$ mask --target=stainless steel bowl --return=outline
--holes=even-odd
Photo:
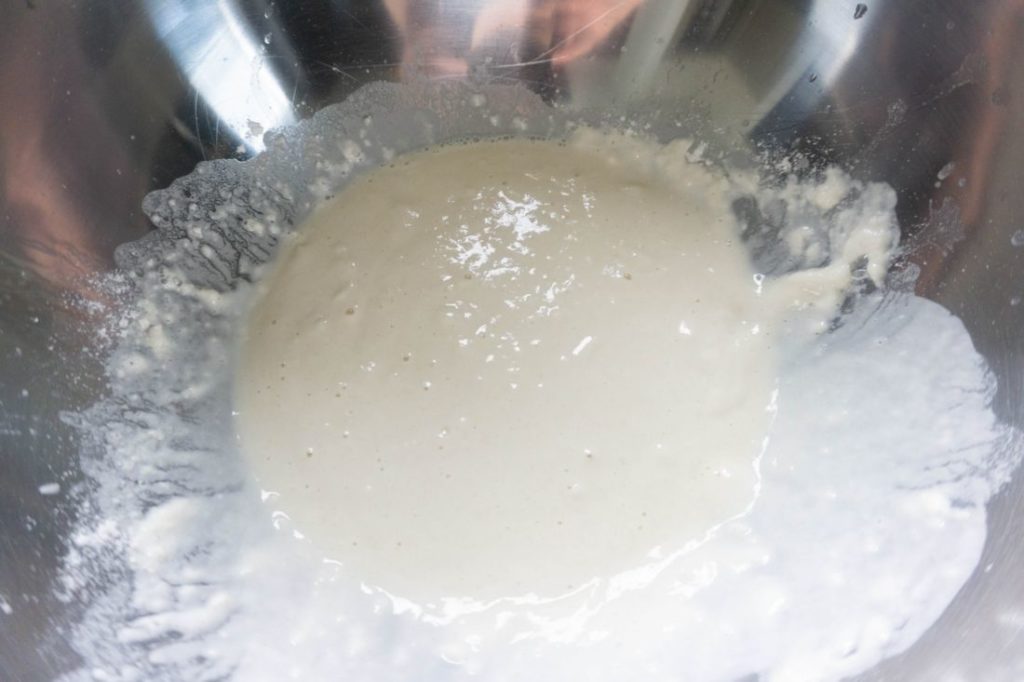
[[[1002,420],[1020,427],[1024,418],[1024,276],[1024,3],[1019,0],[603,0],[331,0],[291,3],[257,0],[139,0],[58,2],[7,0],[0,10],[0,518],[0,680],[48,680],[77,663],[65,636],[81,605],[62,599],[54,578],[77,512],[72,497],[40,495],[39,485],[59,479],[65,491],[81,480],[74,432],[60,416],[89,403],[103,388],[102,375],[89,352],[96,321],[85,302],[102,303],[88,276],[111,269],[113,248],[152,229],[140,209],[142,197],[212,157],[248,158],[262,150],[262,132],[300,120],[370,81],[430,78],[519,81],[553,102],[617,113],[668,111],[704,134],[749,142],[812,163],[835,162],[864,178],[887,181],[898,190],[900,221],[920,272],[916,293],[942,303],[962,319],[1000,381],[996,409]],[[865,680],[1021,680],[1024,672],[1024,483],[1019,475],[990,505],[990,535],[979,569],[940,620],[914,647],[861,677]]]

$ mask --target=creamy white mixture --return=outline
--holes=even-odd
[[[751,506],[757,493],[756,463],[767,437],[778,368],[757,282],[730,212],[723,180],[696,167],[683,185],[584,144],[507,141],[451,146],[419,154],[356,181],[305,225],[278,265],[248,323],[237,404],[243,449],[261,486],[326,555],[352,568],[354,578],[423,604],[460,597],[481,601],[535,594],[551,598],[650,561],[651,551],[675,552]]]
[[[899,292],[863,294],[836,323],[839,306],[856,290],[883,285],[896,240],[892,190],[831,171],[819,180],[763,187],[746,174],[725,175],[686,153],[686,141],[663,146],[628,136],[582,131],[565,144],[516,140],[439,147],[411,155],[354,181],[289,239],[272,271],[238,296],[213,293],[184,275],[175,260],[147,281],[137,313],[124,322],[136,345],[116,355],[111,369],[124,418],[103,424],[104,447],[124,454],[117,471],[146,502],[110,507],[78,535],[67,578],[69,593],[79,589],[88,548],[109,547],[126,557],[132,580],[112,588],[91,608],[75,642],[86,663],[77,679],[400,680],[731,680],[755,673],[765,680],[838,680],[908,647],[935,621],[976,565],[985,536],[985,503],[1005,478],[1004,433],[989,408],[995,385],[959,321],[935,304]],[[787,211],[772,251],[744,232],[731,204],[744,196]],[[235,415],[209,396],[228,362],[235,328],[244,328],[235,377]],[[188,379],[174,392],[145,388],[172,357]],[[179,334],[174,326],[202,309],[205,333]],[[236,425],[241,453],[223,454]],[[249,317],[236,313],[253,292]],[[247,222],[253,235],[271,228]]]

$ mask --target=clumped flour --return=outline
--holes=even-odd
[[[709,162],[690,141],[656,142],[650,135],[578,125],[517,88],[419,90],[379,84],[268,142],[269,153],[249,163],[214,162],[146,200],[157,233],[120,251],[121,272],[109,282],[121,292],[108,363],[109,395],[85,414],[68,417],[81,428],[90,486],[78,492],[85,511],[64,566],[63,594],[86,605],[73,642],[85,662],[68,680],[622,680],[838,680],[909,647],[939,616],[978,563],[985,536],[985,505],[1015,466],[1010,434],[990,410],[996,385],[959,320],[935,304],[886,285],[898,242],[893,190],[830,169],[811,179],[762,175]]]

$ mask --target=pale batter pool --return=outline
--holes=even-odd
[[[260,486],[278,493],[280,506],[327,555],[351,566],[358,579],[423,603],[456,596],[482,600],[531,594],[552,597],[647,562],[651,550],[675,551],[748,508],[756,496],[756,463],[768,433],[778,365],[756,281],[722,188],[724,181],[695,166],[686,186],[580,146],[523,140],[449,146],[415,155],[361,178],[309,220],[262,286],[265,293],[249,317],[236,405],[242,442]]]

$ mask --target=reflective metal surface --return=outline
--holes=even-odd
[[[523,82],[552,101],[626,115],[637,110],[669,111],[709,134],[796,153],[809,164],[837,162],[863,177],[887,181],[898,190],[900,220],[921,272],[917,293],[938,300],[963,319],[1000,381],[997,410],[1003,419],[1021,426],[1024,356],[1024,149],[1024,1],[868,0],[442,0],[318,0],[296,3],[232,0],[134,0],[58,2],[3,0],[0,20],[0,680],[48,680],[75,663],[62,632],[78,605],[63,601],[53,577],[76,509],[67,495],[41,496],[39,485],[59,479],[65,491],[79,478],[72,433],[59,414],[87,403],[99,385],[93,361],[80,350],[90,342],[89,307],[69,304],[68,296],[103,303],[87,276],[111,268],[113,247],[151,229],[139,208],[143,195],[188,172],[203,158],[246,158],[261,151],[263,131],[297,121],[374,79],[461,78]],[[1019,478],[991,504],[990,539],[978,571],[939,623],[916,646],[863,677],[867,680],[1024,680],[1024,489]]]

